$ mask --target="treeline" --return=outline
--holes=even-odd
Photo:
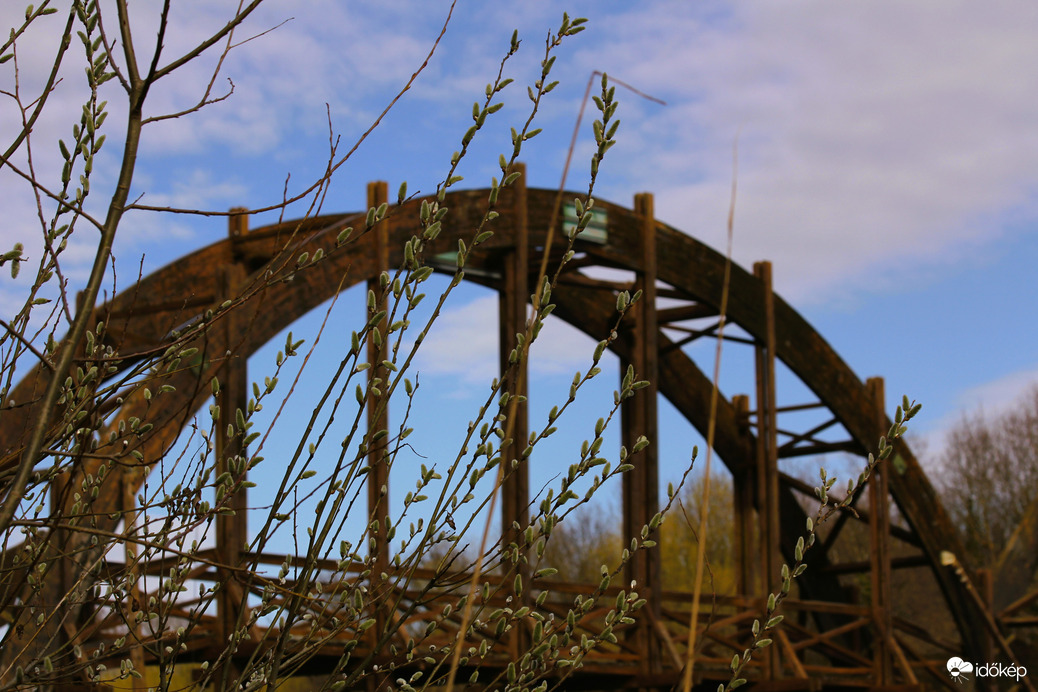
[[[603,565],[613,571],[622,552],[621,513],[618,498],[610,507],[609,500],[602,500],[596,505],[584,507],[574,516],[558,525],[547,545],[541,565],[558,568],[557,578],[564,581],[597,583]],[[690,477],[681,488],[669,514],[660,528],[657,540],[660,552],[663,587],[667,589],[692,591],[703,497],[704,475]],[[709,527],[706,542],[706,556],[710,572],[705,583],[707,592],[729,594],[735,592],[736,576],[734,521],[731,478],[722,474],[713,474],[711,481],[710,492]]]

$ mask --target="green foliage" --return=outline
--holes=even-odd
[[[581,509],[572,520],[561,524],[554,530],[541,563],[558,569],[555,579],[579,583],[594,583],[600,579],[602,565],[606,565],[610,572],[616,572],[623,552],[623,541],[616,521],[617,511],[609,506],[609,501],[599,495],[592,506]],[[696,533],[702,508],[703,477],[699,475],[685,481],[666,515],[666,520],[657,523],[661,575],[664,588],[691,592],[695,571],[697,540]],[[711,589],[718,594],[734,594],[736,584],[734,538],[734,520],[731,479],[717,473],[711,481],[710,508],[710,529],[707,541],[707,556],[713,580]]]
[[[697,534],[703,507],[704,477],[698,474],[685,482],[679,494],[680,502],[672,508],[660,530],[661,571],[665,588],[691,592],[695,576],[696,554],[699,542]],[[709,503],[709,530],[706,539],[706,555],[709,571],[706,593],[734,594],[737,586],[735,536],[735,520],[731,477],[716,473],[711,480]]]

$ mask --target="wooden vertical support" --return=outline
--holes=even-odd
[[[994,612],[994,580],[992,568],[978,568],[975,572],[976,588],[984,604],[989,612]],[[985,629],[978,638],[980,646],[980,659],[984,661],[993,661],[995,656],[994,642],[989,631]]]
[[[236,239],[241,238],[247,235],[249,227],[248,209],[244,207],[234,207],[229,210],[230,214],[228,218],[228,234],[231,239]]]
[[[892,638],[890,536],[888,471],[891,460],[876,465],[869,483],[871,584],[870,589],[872,615],[875,626],[873,653],[873,685],[881,686],[893,684],[893,654],[890,644]],[[866,387],[873,404],[878,436],[887,434],[884,382],[882,378],[874,377],[867,380]]]
[[[217,560],[223,567],[218,570],[221,582],[218,598],[218,617],[221,641],[226,642],[228,637],[245,622],[246,593],[237,577],[237,569],[242,563],[241,555],[247,545],[247,489],[242,484],[246,479],[245,461],[246,452],[241,443],[247,431],[238,429],[236,412],[240,410],[244,416],[248,407],[248,387],[247,360],[238,353],[246,326],[241,316],[241,306],[228,311],[219,321],[220,337],[217,341],[223,349],[212,357],[224,361],[218,375],[220,387],[215,399],[220,409],[220,418],[215,437],[217,477],[226,472],[231,474],[236,489],[223,499],[234,514],[217,513],[216,522],[216,540]],[[245,279],[245,267],[235,262],[224,267],[221,290],[226,299],[233,299],[238,296]],[[231,216],[229,231],[241,230],[241,220],[248,218]],[[228,436],[228,428],[233,430],[233,436]]]
[[[368,515],[370,521],[379,521],[379,535],[373,537],[376,541],[375,552],[376,574],[384,570],[388,563],[389,544],[383,538],[385,522],[389,515],[388,498],[388,469],[386,465],[386,435],[381,442],[370,443],[370,439],[377,431],[388,430],[388,406],[384,399],[371,393],[366,400],[368,436],[364,439],[368,447],[369,474],[368,479]],[[375,327],[378,331],[378,337],[373,332],[368,341],[369,384],[373,386],[379,381],[378,389],[385,391],[384,384],[388,374],[387,369],[381,365],[388,328],[388,320],[383,318]],[[388,248],[387,225],[380,223],[370,229],[378,273],[388,270]],[[376,208],[388,201],[388,184],[383,181],[367,183],[367,207]],[[375,295],[374,309],[369,308],[369,319],[375,314],[388,310],[380,279],[378,275],[368,280],[368,290]]]
[[[380,364],[385,358],[388,335],[388,319],[384,317],[376,326],[378,337],[373,330],[368,342],[368,362],[369,394],[367,398],[367,434],[364,439],[367,449],[369,471],[368,478],[368,523],[378,522],[378,530],[370,535],[374,542],[373,550],[372,579],[375,584],[382,573],[388,572],[390,547],[386,535],[389,516],[389,503],[388,432],[377,441],[370,442],[376,432],[389,429],[387,388],[386,383],[390,375],[389,370]],[[372,236],[378,274],[368,281],[368,290],[375,295],[374,310],[369,309],[369,319],[379,312],[387,313],[387,300],[380,278],[381,273],[389,270],[388,225],[380,221],[369,232]],[[377,208],[388,201],[388,182],[376,181],[367,184],[367,208]],[[385,610],[376,606],[375,616],[376,624],[369,632],[374,644],[387,629],[389,615]],[[384,394],[378,397],[372,392],[373,387],[378,389]]]
[[[629,364],[634,367],[636,379],[649,381],[649,385],[624,401],[621,410],[622,444],[630,451],[640,436],[645,436],[650,442],[649,446],[629,460],[635,468],[623,476],[624,545],[628,546],[633,538],[642,540],[641,531],[658,511],[659,505],[657,405],[658,379],[658,359],[656,297],[657,253],[653,195],[641,192],[634,197],[634,211],[641,219],[641,238],[642,270],[637,276],[635,287],[642,292],[642,297],[634,306],[634,347],[631,362],[621,362],[622,378]],[[645,606],[650,611],[638,619],[634,634],[644,673],[651,674],[662,672],[663,655],[661,644],[652,627],[652,621],[661,621],[661,581],[659,553],[656,549],[642,549],[633,554],[625,572],[626,578],[637,582],[637,591],[649,600]]]
[[[978,568],[975,573],[976,582],[975,587],[979,600],[978,605],[982,605],[990,613],[994,613],[994,580],[993,571],[989,568]],[[978,643],[979,660],[986,662],[995,661],[1000,652],[996,651],[996,641],[991,630],[985,626],[977,637]],[[998,689],[997,684],[989,678],[974,678],[976,688],[982,692],[989,692]]]
[[[756,521],[754,513],[754,496],[755,486],[753,472],[754,467],[752,459],[746,459],[733,473],[733,503],[735,515],[734,538],[737,553],[738,577],[737,594],[751,595],[759,590],[755,572],[759,569],[759,558],[756,548]],[[748,423],[749,409],[749,397],[745,395],[732,396],[732,404],[740,421]]]
[[[777,412],[775,374],[775,323],[771,263],[765,261],[754,263],[754,276],[761,282],[765,329],[763,344],[759,342],[755,348],[757,391],[757,492],[758,500],[762,595],[766,597],[777,583],[782,562],[780,550],[781,543],[777,451]],[[781,663],[776,647],[768,647],[763,651],[765,660],[764,675],[766,680],[775,680],[781,676]]]
[[[46,575],[48,582],[52,583],[57,582],[58,599],[68,593],[75,577],[76,567],[68,553],[67,546],[69,538],[69,531],[58,526],[52,528],[49,540],[51,545],[55,546],[59,556],[52,564]],[[50,484],[50,503],[51,507],[50,516],[70,519],[69,512],[71,503],[68,499],[74,494],[69,490],[73,475],[70,471],[66,470],[54,477]]]
[[[501,463],[506,463],[501,490],[502,546],[514,543],[520,547],[520,559],[515,573],[522,578],[523,590],[513,608],[532,605],[529,565],[527,561],[528,546],[522,546],[523,532],[530,522],[529,509],[529,477],[528,460],[521,458],[528,440],[527,375],[527,359],[515,364],[510,363],[511,352],[518,344],[516,334],[526,332],[527,302],[531,291],[529,285],[529,247],[525,166],[518,162],[511,171],[521,173],[511,188],[513,202],[511,211],[515,226],[514,246],[505,253],[502,259],[503,290],[499,294],[499,361],[503,390],[525,399],[516,403],[514,417],[505,424],[511,426],[510,443],[501,446]],[[517,660],[527,648],[531,634],[523,627],[515,627],[510,632],[509,649],[512,660]],[[507,415],[511,408],[510,402],[501,413]],[[507,588],[512,589],[514,584],[510,579]]]

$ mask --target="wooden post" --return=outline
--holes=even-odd
[[[754,496],[755,486],[753,474],[753,460],[747,458],[742,465],[733,472],[733,488],[735,521],[734,538],[737,552],[738,576],[737,593],[747,595],[755,594],[759,589],[759,579],[755,579],[755,573],[759,566],[756,538],[756,524],[754,512]],[[732,404],[743,427],[748,423],[749,409],[749,397],[745,395],[732,396]]]
[[[873,652],[873,676],[875,686],[885,686],[893,683],[892,656],[890,642],[893,635],[891,605],[891,569],[889,540],[890,534],[889,499],[888,478],[890,459],[875,466],[869,485],[870,528],[871,606],[875,629]],[[884,382],[882,378],[874,377],[866,380],[866,388],[873,402],[878,436],[887,434]]]
[[[503,390],[525,399],[528,390],[527,363],[525,359],[512,366],[509,362],[511,353],[518,343],[515,334],[526,332],[527,302],[530,291],[528,276],[529,268],[529,246],[527,218],[526,174],[524,165],[518,162],[513,170],[522,173],[511,188],[513,202],[511,211],[515,225],[514,245],[502,257],[503,290],[499,294],[499,361]],[[511,426],[511,442],[502,445],[500,453],[504,466],[501,493],[502,547],[514,543],[520,547],[520,559],[516,567],[516,574],[522,577],[523,589],[513,608],[532,605],[530,571],[526,558],[529,546],[522,546],[523,532],[529,524],[529,476],[528,459],[521,459],[528,437],[528,408],[525,401],[516,401],[513,419],[504,423]],[[511,660],[517,660],[527,648],[531,637],[524,625],[511,630],[508,643]],[[500,412],[506,416],[513,409],[510,403]],[[514,582],[507,580],[507,588],[511,590]]]
[[[232,240],[241,238],[247,235],[249,228],[248,209],[244,207],[234,207],[229,210],[231,215],[228,218],[228,232],[229,236]]]
[[[635,538],[641,541],[641,530],[658,511],[658,446],[657,421],[658,361],[656,291],[657,262],[656,227],[653,195],[641,192],[634,197],[634,210],[641,219],[642,269],[637,276],[635,288],[642,291],[642,297],[633,307],[635,320],[633,357],[630,362],[621,362],[621,379],[625,375],[628,365],[634,366],[636,379],[649,381],[649,385],[621,403],[622,444],[630,451],[639,437],[644,435],[650,442],[649,446],[628,460],[635,468],[623,476],[623,532],[625,548]],[[658,549],[641,549],[634,553],[625,570],[627,582],[636,581],[638,593],[648,599],[646,616],[638,619],[633,635],[641,658],[641,667],[644,675],[662,672],[662,647],[650,623],[661,620],[661,579]]]
[[[212,354],[215,359],[223,358],[224,362],[219,372],[220,389],[215,399],[220,409],[219,424],[215,432],[216,473],[218,477],[226,472],[231,474],[236,488],[225,501],[234,514],[217,513],[216,522],[216,541],[217,559],[221,566],[218,572],[221,581],[217,604],[220,638],[224,643],[247,619],[246,591],[238,580],[236,571],[242,564],[241,555],[247,544],[247,490],[241,483],[246,480],[245,461],[247,454],[241,443],[246,433],[238,428],[236,411],[247,412],[248,400],[247,360],[237,352],[246,325],[240,314],[241,308],[232,308],[220,319],[221,338],[216,341],[223,346],[223,353]],[[221,290],[226,299],[235,299],[245,280],[244,266],[231,262],[223,270]],[[247,230],[247,216],[230,216],[229,233],[233,236]],[[233,428],[233,436],[228,436],[228,427]]]
[[[385,358],[388,335],[388,318],[383,318],[376,326],[378,338],[372,333],[368,341],[368,367],[369,389],[376,387],[384,394],[379,397],[370,392],[367,398],[367,433],[364,439],[367,449],[369,471],[368,478],[368,523],[378,521],[378,529],[370,535],[374,542],[372,553],[372,589],[377,604],[381,574],[388,572],[390,547],[386,536],[389,513],[388,485],[389,481],[388,454],[388,398],[385,394],[388,390],[386,383],[390,375],[389,369],[380,364]],[[387,304],[379,274],[389,269],[388,248],[388,225],[380,222],[370,230],[376,259],[376,275],[368,281],[367,287],[375,296],[375,304],[368,317],[387,310]],[[376,208],[388,201],[388,184],[382,180],[367,184],[367,207]],[[377,605],[374,614],[376,625],[368,632],[374,645],[388,627],[389,613]],[[371,441],[376,432],[387,431],[378,441]]]
[[[757,485],[760,547],[761,591],[765,598],[778,582],[782,560],[780,552],[781,532],[780,533],[777,450],[777,420],[775,382],[775,323],[771,263],[765,261],[754,263],[754,276],[760,280],[765,319],[765,336],[763,344],[758,342],[755,349],[757,392]],[[765,663],[763,674],[765,680],[775,680],[781,676],[781,664],[776,647],[767,647],[763,652]]]
[[[994,579],[992,569],[986,567],[976,569],[976,588],[989,612],[995,612],[994,597]],[[986,629],[978,638],[981,645],[980,650],[982,661],[995,661],[994,640]]]

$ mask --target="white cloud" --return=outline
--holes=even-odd
[[[248,187],[243,183],[218,177],[210,168],[199,167],[188,171],[184,175],[171,179],[155,180],[153,176],[143,174],[140,181],[142,187],[151,188],[166,184],[170,187],[166,192],[159,187],[157,192],[149,192],[143,202],[150,205],[190,209],[203,209],[213,207],[221,208],[233,205],[235,199],[241,199],[248,193]]]
[[[963,2],[835,4],[815,1],[727,6],[720,18],[704,19],[709,13],[662,3],[639,7],[609,29],[609,60],[617,75],[671,102],[665,109],[646,105],[621,91],[621,137],[611,167],[628,171],[619,187],[635,183],[657,191],[657,214],[716,246],[722,245],[731,173],[731,148],[737,136],[740,142],[739,192],[736,215],[736,254],[741,262],[770,257],[775,263],[779,289],[797,301],[831,299],[834,290],[860,289],[880,274],[964,254],[964,248],[996,239],[995,222],[1006,213],[1038,216],[1031,194],[1038,188],[1038,103],[1032,97],[1038,87],[1038,11],[1030,5],[1008,4],[992,7]],[[584,60],[601,59],[599,52],[588,50]]]
[[[235,33],[236,42],[255,36],[253,40],[230,51],[214,86],[214,96],[227,92],[229,78],[236,85],[232,98],[190,116],[157,124],[154,129],[162,135],[150,139],[150,152],[201,152],[217,144],[245,154],[272,153],[302,133],[324,136],[327,127],[325,104],[330,106],[337,126],[351,132],[378,114],[370,99],[387,101],[421,62],[430,46],[427,27],[418,21],[429,12],[379,10],[323,0],[308,3],[304,11],[275,2],[264,5]],[[152,113],[176,112],[196,104],[217,63],[218,49],[160,84],[152,98]],[[163,53],[171,57],[187,51],[207,33],[224,22],[234,4],[193,1],[180,9],[179,23],[170,34],[177,42]]]
[[[417,369],[424,375],[451,377],[457,384],[457,391],[471,391],[472,387],[486,387],[499,374],[498,357],[498,298],[495,294],[477,298],[466,304],[444,310],[420,348]],[[570,377],[575,370],[587,366],[595,343],[580,331],[557,318],[549,317],[531,351],[530,372],[541,376],[562,375]]]
[[[927,457],[933,459],[940,458],[947,445],[947,439],[952,430],[962,422],[964,416],[981,415],[989,419],[996,418],[1010,411],[1027,395],[1038,387],[1038,366],[1010,373],[995,380],[970,387],[958,393],[951,403],[950,412],[928,425],[923,437]]]
[[[1000,378],[968,389],[958,394],[954,402],[958,408],[972,410],[983,411],[985,415],[998,415],[1010,409],[1026,394],[1038,386],[1038,367],[1011,373]]]
[[[459,384],[469,386],[489,383],[498,373],[497,296],[493,295],[478,298],[463,306],[444,310],[419,350],[418,371],[424,373],[449,376],[458,378]]]
[[[590,29],[567,46],[555,69],[564,85],[545,106],[546,123],[568,134],[578,93],[591,69],[605,70],[670,103],[663,108],[620,90],[620,139],[603,167],[600,195],[626,203],[634,190],[654,190],[660,217],[719,248],[723,243],[734,138],[740,137],[740,165],[735,247],[737,261],[774,260],[778,289],[795,303],[839,301],[856,290],[895,283],[897,274],[962,260],[998,238],[1000,220],[1038,217],[1032,194],[1038,187],[1038,100],[1038,9],[1021,3],[983,6],[963,1],[902,3],[834,4],[815,0],[763,5],[651,2],[616,7],[575,0],[573,14],[591,16]],[[246,196],[263,172],[245,167],[221,175],[217,158],[275,161],[293,155],[294,182],[306,177],[296,164],[326,138],[325,103],[330,103],[335,126],[348,137],[359,133],[424,59],[450,3],[382,2],[350,3],[316,0],[305,7],[268,3],[236,34],[239,40],[292,20],[230,53],[221,73],[235,80],[235,96],[198,114],[153,126],[145,142],[141,184],[149,202],[176,198],[196,186],[196,204],[225,209],[229,198]],[[518,6],[460,5],[442,47],[404,103],[410,123],[393,123],[400,147],[429,135],[417,118],[439,122],[476,97],[491,76],[514,25],[526,41],[514,67],[519,78],[540,59],[542,32],[557,25],[559,11],[546,2]],[[163,54],[167,60],[196,45],[208,27],[221,25],[237,3],[188,0],[176,3]],[[155,86],[149,113],[176,111],[195,104],[215,64],[216,53]],[[5,246],[32,223],[32,202],[4,180],[0,196],[15,223],[0,231]],[[28,39],[19,45],[23,82],[39,84],[50,64],[51,44]],[[78,114],[82,78],[71,72],[54,98],[54,113]],[[66,119],[43,119],[36,127],[37,140],[48,144],[71,129]],[[155,16],[144,7],[133,12],[144,37],[153,36]],[[530,164],[532,172],[558,165],[552,149]],[[0,109],[0,130],[9,131],[17,123],[7,102]],[[57,172],[56,151],[38,161],[45,176]],[[110,119],[109,151],[117,150],[120,124]],[[94,189],[113,179],[115,161],[109,160]],[[3,7],[0,18],[12,22],[22,9]],[[382,165],[380,157],[367,154],[360,168]],[[182,236],[192,233],[187,222],[170,222]],[[426,167],[406,163],[420,180]],[[70,52],[70,62],[81,54],[78,44]],[[440,138],[461,136],[459,128]],[[140,218],[142,228],[158,222]]]

